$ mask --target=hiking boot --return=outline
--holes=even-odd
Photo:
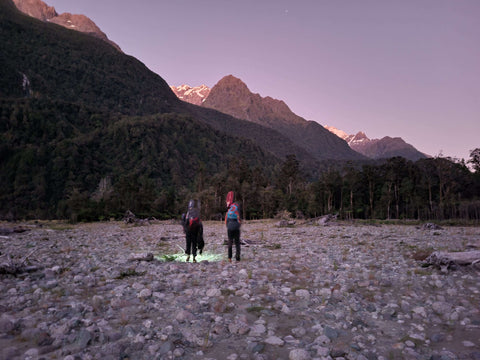
[[[186,261],[187,262],[189,262],[190,256],[187,256]]]
[[[197,262],[194,256],[193,261],[195,264]]]
[[[228,260],[230,264],[232,261],[232,259],[230,258]]]

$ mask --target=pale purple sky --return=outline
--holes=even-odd
[[[55,7],[58,13],[67,12],[89,16],[126,54],[134,56],[172,85],[213,86],[224,76],[231,74],[243,80],[252,92],[282,100],[298,115],[321,124],[333,126],[351,134],[363,130],[371,139],[385,136],[400,137],[424,153],[469,159],[469,150],[480,147],[480,0],[242,0],[46,0],[47,4]]]

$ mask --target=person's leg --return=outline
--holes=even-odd
[[[185,253],[187,254],[187,258],[186,261],[188,262],[190,258],[191,250],[191,242],[192,244],[191,237],[191,232],[188,231],[186,234],[186,246]]]
[[[203,249],[205,245],[203,237],[203,224],[200,224],[198,237],[197,238],[197,244],[200,256],[202,254],[203,250]]]
[[[240,261],[241,248],[240,241],[240,230],[236,230],[235,233],[235,238],[236,256],[236,260],[239,261]]]
[[[228,238],[228,258],[230,262],[232,258],[232,254],[233,236],[233,231],[231,230],[227,230]]]
[[[192,233],[192,239],[191,244],[192,248],[193,262],[196,262],[197,248],[197,239],[199,232],[197,227]]]

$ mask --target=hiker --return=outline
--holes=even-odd
[[[186,214],[182,214],[182,222],[184,230],[186,237],[186,247],[185,252],[187,256],[186,261],[188,262],[190,259],[190,255],[193,255],[193,262],[196,262],[197,251],[197,247],[201,255],[204,247],[203,232],[203,225],[200,218],[200,206],[198,200],[190,200],[188,206],[188,210]]]
[[[227,195],[226,202],[227,208],[227,212],[225,216],[225,223],[227,228],[228,240],[228,261],[231,262],[232,260],[232,250],[233,242],[235,242],[235,251],[236,249],[235,257],[237,261],[240,261],[240,255],[241,251],[240,244],[240,234],[241,220],[239,208],[238,204],[234,200],[234,192],[230,191]]]

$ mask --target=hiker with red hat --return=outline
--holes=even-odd
[[[228,261],[231,262],[232,260],[233,251],[232,250],[233,242],[235,242],[235,248],[236,250],[235,257],[237,261],[240,261],[240,235],[241,219],[240,215],[239,206],[234,200],[234,192],[230,191],[227,195],[226,202],[227,208],[227,212],[225,216],[225,223],[227,228],[228,240]]]

